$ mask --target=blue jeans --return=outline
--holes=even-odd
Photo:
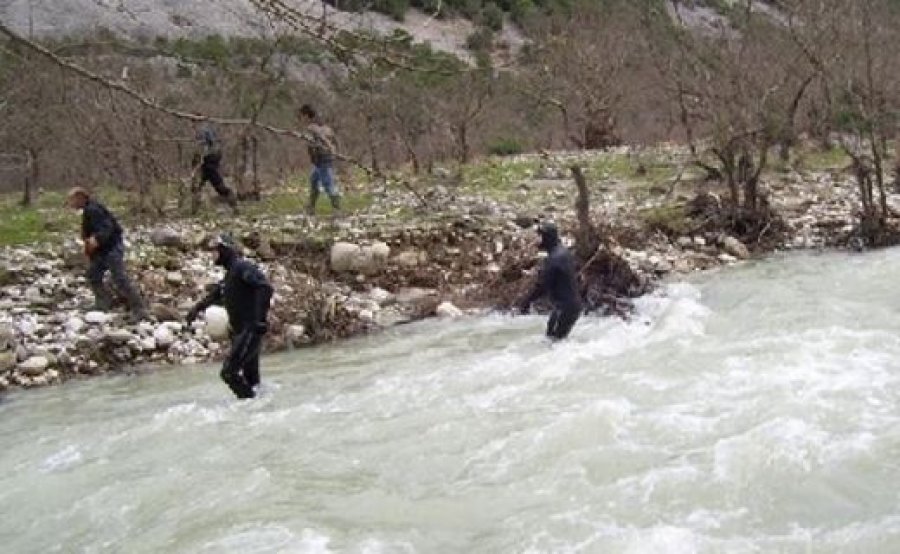
[[[315,166],[310,176],[310,194],[308,211],[313,214],[320,190],[324,190],[331,200],[332,207],[336,210],[340,208],[340,194],[336,185],[333,166],[329,163]]]

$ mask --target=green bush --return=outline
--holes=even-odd
[[[496,32],[502,30],[504,13],[502,9],[493,2],[490,2],[484,6],[481,16],[481,21],[484,26]]]
[[[489,154],[499,156],[510,156],[520,154],[525,151],[525,147],[518,139],[510,137],[501,137],[495,139],[488,144],[487,147]]]

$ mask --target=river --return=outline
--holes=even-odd
[[[633,321],[583,318],[568,342],[551,345],[540,338],[544,318],[491,316],[414,324],[368,338],[265,358],[261,398],[246,402],[232,400],[213,366],[176,367],[9,394],[0,401],[0,540],[4,553],[159,552],[541,553],[545,552],[634,553],[900,552],[900,249],[861,255],[788,255],[666,284],[657,294],[641,299]]]

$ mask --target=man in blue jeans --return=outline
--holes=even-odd
[[[310,184],[309,203],[307,209],[309,215],[314,215],[320,190],[324,190],[330,199],[334,212],[338,212],[340,208],[340,194],[335,181],[334,166],[334,159],[337,148],[337,142],[333,130],[322,123],[313,107],[305,103],[298,111],[298,117],[305,126],[310,139],[308,150],[313,169],[310,178]]]

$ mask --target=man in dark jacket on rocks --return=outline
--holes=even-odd
[[[256,395],[254,389],[260,382],[259,359],[263,335],[267,332],[267,316],[273,289],[259,268],[241,256],[231,236],[222,234],[216,238],[214,244],[217,254],[215,264],[226,268],[225,278],[213,287],[209,294],[187,313],[187,320],[190,324],[203,310],[214,304],[223,304],[228,314],[232,340],[231,349],[223,364],[220,376],[239,399],[252,398]]]
[[[567,336],[580,316],[582,308],[577,282],[576,264],[573,256],[565,246],[561,244],[557,227],[552,222],[546,222],[539,225],[538,232],[540,239],[539,248],[548,253],[536,283],[530,292],[520,303],[520,310],[523,314],[528,312],[532,303],[543,296],[548,296],[553,306],[546,330],[547,336],[553,340],[561,340]]]
[[[102,281],[107,271],[111,273],[114,286],[125,297],[133,320],[144,320],[147,316],[141,295],[131,282],[126,273],[124,261],[124,252],[123,231],[117,220],[104,205],[93,199],[88,191],[80,187],[75,187],[69,191],[66,203],[71,209],[82,210],[81,236],[84,242],[84,251],[89,260],[87,275],[88,281],[95,298],[94,308],[101,311],[108,311],[112,305],[112,298]]]

